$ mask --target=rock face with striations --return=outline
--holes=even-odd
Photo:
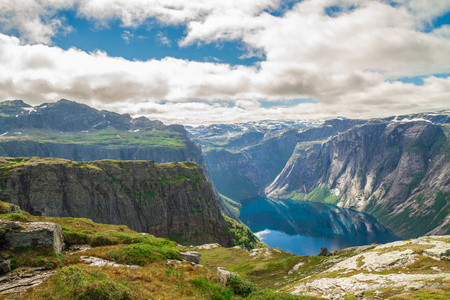
[[[218,242],[225,245],[229,242],[226,234],[227,224],[222,215],[210,184],[205,178],[202,168],[192,162],[157,164],[151,161],[119,161],[105,160],[86,163],[70,161],[62,159],[40,158],[0,158],[1,175],[0,184],[0,199],[17,205],[34,215],[61,217],[86,217],[96,222],[114,224],[124,224],[137,231],[168,237],[179,242],[199,243]]]
[[[449,140],[446,133],[447,126],[427,122],[392,122],[378,121],[355,127],[324,142],[299,143],[289,161],[273,183],[265,190],[268,197],[279,197],[296,198],[300,200],[321,201],[366,212],[376,217],[396,234],[404,238],[416,237],[427,234],[446,234],[450,232],[448,216],[450,212],[449,202],[450,198],[450,163]]]
[[[152,160],[158,163],[189,161],[193,161],[202,167],[207,180],[211,183],[214,192],[226,214],[228,209],[223,205],[218,193],[213,184],[200,148],[189,139],[183,125],[164,125],[161,121],[150,120],[144,117],[134,118],[127,114],[119,114],[105,110],[101,111],[76,102],[63,99],[54,103],[46,103],[36,106],[31,106],[20,100],[6,101],[0,102],[0,156],[7,157],[54,157],[80,161],[92,161],[104,159],[127,160]]]
[[[25,223],[9,221],[0,219],[0,230],[4,232],[0,235],[1,246],[8,248],[30,247],[37,248],[53,248],[56,253],[60,254],[64,246],[61,226],[57,224],[45,222],[41,222]]]

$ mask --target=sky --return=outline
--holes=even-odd
[[[68,99],[102,109],[160,120],[168,124],[174,123],[192,125],[241,122],[272,119],[322,119],[340,116],[351,118],[367,118],[450,109],[450,0],[148,0],[0,0],[0,101],[20,99],[31,105]]]

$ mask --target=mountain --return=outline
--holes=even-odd
[[[147,159],[159,162],[188,161],[194,161],[201,165],[205,165],[200,150],[187,137],[184,128],[178,125],[167,126],[158,121],[152,121],[143,117],[134,119],[127,114],[122,115],[106,111],[100,111],[85,105],[66,100],[61,100],[54,103],[47,103],[33,107],[20,100],[6,101],[0,103],[0,127],[2,131],[0,141],[0,156],[29,156],[56,157],[82,161],[89,161],[101,159],[120,159],[124,160]]]
[[[433,233],[438,234],[449,232],[448,217],[450,210],[450,153],[449,140],[446,134],[448,127],[427,122],[379,122],[355,127],[324,142],[299,143],[284,169],[265,191],[270,196],[305,200],[324,201],[344,207],[357,209],[369,213],[376,217],[386,226],[402,237],[407,238]]]
[[[63,158],[78,161],[92,161],[104,159],[129,160],[152,160],[158,163],[192,161],[203,167],[206,178],[212,184],[211,178],[199,147],[190,141],[183,126],[179,125],[165,125],[159,121],[150,120],[144,117],[134,118],[127,114],[119,114],[103,110],[98,110],[83,104],[63,99],[54,103],[46,103],[36,106],[31,106],[20,100],[6,101],[0,102],[0,156],[9,157],[30,157],[30,156]],[[213,183],[213,189],[225,214],[232,215],[224,204]]]
[[[81,217],[105,224],[124,224],[137,231],[149,233],[161,237],[168,237],[180,243],[197,243],[217,242],[223,245],[234,245],[232,234],[228,233],[234,225],[225,220],[217,203],[214,193],[204,175],[202,168],[192,162],[156,164],[152,161],[125,161],[105,160],[90,162],[80,162],[51,158],[0,158],[0,200],[18,205],[33,215],[57,217]]]
[[[365,120],[348,120],[341,119],[323,122],[304,122],[298,123],[277,121],[272,125],[268,122],[256,126],[255,124],[215,125],[194,129],[189,129],[194,138],[192,140],[201,144],[206,163],[214,182],[220,193],[234,200],[239,201],[264,195],[264,190],[277,176],[283,169],[298,143],[312,141],[325,140],[354,125],[365,123]]]
[[[392,117],[383,119],[355,120],[341,118],[313,123],[302,128],[285,128],[279,131],[256,131],[244,125],[238,134],[213,141],[203,127],[201,136],[194,132],[202,146],[207,165],[220,193],[239,202],[255,197],[270,197],[328,203],[365,212],[374,216],[397,235],[404,238],[416,237],[427,234],[445,234],[450,232],[449,205],[450,189],[449,150],[450,114],[446,111],[435,113],[426,113]],[[221,125],[214,125],[214,130],[218,131]]]

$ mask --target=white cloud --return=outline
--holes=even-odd
[[[156,36],[156,38],[160,45],[163,46],[171,47],[172,43],[172,41],[165,35],[161,32],[158,32]]]
[[[67,34],[73,30],[71,26],[66,25],[63,18],[56,18],[55,15],[58,10],[69,9],[73,7],[73,2],[64,0],[50,0],[46,1],[30,0],[2,0],[0,3],[0,30],[4,32],[16,32],[20,35],[24,42],[35,43],[42,43],[51,44],[52,39],[57,33],[62,34]]]
[[[431,76],[440,73],[450,73],[450,32],[447,25],[429,32],[421,32],[424,24],[450,10],[450,1],[398,1],[399,6],[391,6],[384,1],[340,0],[303,0],[279,17],[267,13],[281,4],[278,0],[225,1],[221,0],[187,1],[182,0],[160,1],[93,0],[15,1],[3,0],[0,5],[7,13],[0,17],[0,29],[5,33],[16,28],[22,39],[0,34],[0,99],[23,99],[33,104],[67,98],[123,112],[133,112],[171,123],[229,122],[246,120],[315,117],[342,115],[353,117],[366,117],[447,108],[450,95],[450,79]],[[254,66],[230,66],[211,58],[209,62],[197,62],[167,57],[161,60],[133,61],[110,57],[104,52],[87,53],[76,49],[65,50],[35,43],[50,44],[53,36],[65,30],[64,20],[56,18],[58,9],[76,9],[79,15],[95,22],[100,26],[107,26],[111,20],[121,20],[124,28],[122,37],[126,43],[136,40],[133,29],[145,23],[152,18],[163,24],[185,24],[188,32],[180,42],[181,46],[229,40],[243,40],[248,53],[244,56],[260,56],[266,59]],[[311,97],[320,103],[306,103],[287,108],[283,107],[262,108],[258,100],[276,101]],[[425,76],[424,85],[420,86],[394,81],[400,77]],[[326,15],[326,7],[341,6],[343,10],[333,16]],[[164,45],[170,46],[172,41],[160,31],[156,38]],[[233,105],[222,105],[222,100],[230,101]]]

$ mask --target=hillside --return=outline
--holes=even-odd
[[[148,119],[144,117],[134,118],[127,114],[119,114],[104,110],[98,110],[83,104],[63,99],[54,103],[46,103],[36,106],[31,106],[20,100],[6,101],[0,102],[0,149],[0,156],[7,157],[55,157],[78,161],[92,161],[104,159],[127,160],[152,160],[158,163],[191,161],[195,162],[202,167],[208,181],[212,184],[214,192],[223,211],[229,215],[233,215],[220,197],[211,179],[205,162],[199,147],[190,141],[183,126],[177,125],[166,126],[162,122]]]
[[[294,199],[325,202],[366,212],[376,217],[386,226],[404,239],[429,234],[447,234],[450,230],[447,217],[450,212],[450,163],[449,140],[443,126],[426,122],[415,122],[395,123],[379,122],[355,127],[325,142],[315,142],[298,144],[291,158],[273,183],[266,189],[266,193],[273,197],[283,197]]]
[[[226,125],[212,125],[208,128],[188,129],[202,145],[206,162],[212,177],[220,193],[238,202],[242,202],[255,197],[268,197],[328,203],[365,212],[374,216],[397,235],[407,239],[427,234],[447,234],[449,230],[449,165],[449,126],[450,114],[444,111],[437,113],[427,113],[368,120],[337,119],[292,126],[268,126],[251,126],[243,124],[237,128]],[[214,131],[220,133],[218,138],[213,138]]]
[[[0,102],[0,126],[3,131],[0,138],[0,155],[12,157],[25,156],[56,157],[80,161],[90,161],[102,159],[135,160],[153,160],[157,162],[192,161],[205,165],[200,151],[186,136],[186,132],[182,126],[174,125],[167,126],[158,121],[153,121],[143,117],[134,119],[126,114],[122,115],[107,111],[100,111],[85,105],[63,99],[54,103],[47,103],[33,107],[20,100]]]
[[[80,162],[51,158],[0,158],[0,200],[18,205],[33,215],[59,217],[82,217],[91,219],[96,222],[111,224],[124,224],[137,231],[150,233],[160,237],[168,237],[180,243],[195,243],[218,242],[224,245],[232,245],[232,240],[226,232],[232,228],[222,215],[211,186],[204,176],[202,168],[191,162],[157,164],[151,161],[122,161],[106,160],[91,162]],[[249,232],[250,240],[253,235]]]
[[[183,247],[172,241],[138,233],[122,225],[108,225],[95,223],[87,219],[42,217],[34,216],[10,206],[0,201],[0,241],[6,234],[20,233],[35,222],[59,224],[62,228],[62,238],[66,246],[62,254],[56,254],[52,249],[36,247],[25,247],[14,249],[0,249],[0,263],[6,260],[11,263],[12,272],[0,276],[0,299],[7,299],[234,299],[278,299],[285,300],[304,299],[448,299],[450,295],[450,264],[448,254],[450,250],[450,236],[434,236],[380,245],[376,244],[337,251],[323,252],[323,256],[299,256],[274,248],[261,248],[248,251],[238,247],[224,248],[215,243],[194,247]],[[200,264],[182,260],[187,250],[200,253]],[[233,273],[225,284],[218,270],[222,266]],[[5,224],[19,225],[19,229],[4,229]]]

